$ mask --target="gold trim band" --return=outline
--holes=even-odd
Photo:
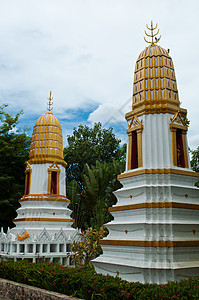
[[[152,208],[177,208],[188,209],[192,209],[199,210],[199,205],[197,204],[180,203],[176,202],[153,202],[149,203],[142,203],[126,205],[123,206],[109,207],[109,212],[120,211],[131,210],[135,209]]]
[[[29,164],[41,164],[50,163],[57,162],[55,163],[60,164],[64,167],[68,166],[67,165],[67,163],[62,159],[55,155],[56,156],[49,156],[48,154],[48,157],[43,158],[41,157],[37,157],[31,158],[30,157]]]
[[[144,100],[140,101],[137,103],[133,103],[132,106],[132,111],[126,113],[125,117],[127,121],[130,119],[133,114],[136,114],[137,117],[147,114],[157,114],[164,113],[175,114],[178,112],[180,112],[183,116],[187,114],[187,110],[182,108],[180,108],[179,103],[180,105],[179,101],[174,101],[170,100],[167,98],[168,99],[160,100]]]
[[[23,199],[23,198],[18,200],[18,202],[33,201],[60,201],[70,203],[70,200],[66,199],[54,198],[48,198],[36,197],[34,198],[29,198]]]
[[[183,170],[174,169],[168,168],[170,169],[145,169],[137,170],[129,172],[124,173],[117,176],[118,179],[126,178],[139,175],[146,174],[170,174],[168,173],[174,174],[185,175],[195,177],[199,177],[199,173],[191,171]]]
[[[74,222],[74,220],[72,219],[67,219],[51,218],[21,218],[19,219],[14,219],[13,222],[26,221],[45,221],[60,222]]]
[[[45,196],[50,197],[48,196],[53,197],[59,197],[66,198],[66,196],[57,194],[27,194],[29,195],[25,195],[21,198],[23,198],[31,196],[37,196],[35,197],[40,196]]]
[[[20,200],[19,198],[18,202],[31,201],[60,201],[70,203],[70,200],[67,199],[66,196],[55,194],[56,195],[50,194],[31,194],[27,195],[24,195]]]
[[[196,247],[194,246],[198,247],[199,245],[199,241],[148,241],[130,240],[100,240],[100,245],[107,245],[126,246],[147,247]]]

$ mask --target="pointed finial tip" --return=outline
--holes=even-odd
[[[150,30],[150,34],[147,33],[145,29],[145,32],[146,36],[150,37],[151,38],[153,39],[150,41],[148,41],[144,36],[144,40],[148,43],[152,45],[153,45],[159,42],[159,41],[161,37],[161,34],[158,38],[156,37],[159,33],[159,28],[158,30],[157,28],[158,24],[156,22],[155,28],[153,25],[153,21],[151,21],[151,27],[148,26],[148,24],[146,24],[147,29]],[[154,31],[155,30],[157,29],[157,31],[155,34]],[[154,42],[154,38],[155,36],[155,40]]]
[[[48,112],[51,112],[53,108],[52,106],[53,104],[52,99],[53,101],[52,92],[51,90],[50,93],[50,97],[46,99],[48,99],[47,106],[47,108]]]

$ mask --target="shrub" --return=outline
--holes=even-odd
[[[35,264],[25,261],[18,261],[20,262],[6,261],[0,262],[0,277],[11,280],[54,291],[64,294],[78,297],[82,299],[89,300],[93,299],[98,300],[104,299],[111,300],[130,299],[142,300],[177,299],[181,300],[190,299],[199,299],[199,277],[182,280],[178,282],[169,282],[163,285],[153,284],[142,284],[138,282],[129,282],[122,280],[117,276],[113,277],[109,275],[96,274],[93,268],[78,267],[74,268],[66,267],[56,264],[39,263]]]
[[[85,266],[85,267],[89,266],[91,260],[95,258],[100,254],[102,253],[102,249],[99,243],[100,239],[102,239],[105,235],[107,233],[105,227],[101,226],[99,230],[94,229],[91,227],[79,234],[80,236],[80,240],[78,241],[73,241],[72,245],[71,246],[71,252],[67,254],[69,255],[67,256],[71,257],[71,261],[74,261],[77,266]]]

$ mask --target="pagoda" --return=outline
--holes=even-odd
[[[123,187],[115,192],[117,199],[117,204],[109,209],[114,218],[114,220],[105,225],[110,233],[100,242],[104,253],[93,261],[96,271],[104,274],[117,275],[123,279],[130,281],[138,281],[144,283],[165,283],[170,280],[178,280],[199,275],[199,189],[194,185],[198,180],[199,174],[191,170],[188,153],[187,136],[188,125],[186,109],[181,108],[179,98],[173,62],[168,51],[157,45],[161,37],[157,37],[159,31],[151,21],[151,26],[146,25],[150,33],[145,31],[146,35],[151,38],[150,42],[145,38],[149,45],[140,53],[135,66],[132,102],[132,110],[125,115],[128,125],[127,132],[128,138],[126,171],[118,176]]]
[[[3,259],[10,258],[15,260],[26,259],[35,262],[41,258],[51,262],[58,261],[62,264],[66,265],[70,264],[69,258],[66,257],[66,253],[70,251],[70,245],[77,233],[75,229],[71,227],[73,221],[70,217],[71,211],[67,208],[70,202],[66,196],[65,173],[66,162],[63,159],[63,146],[62,131],[60,123],[56,117],[52,114],[52,97],[50,92],[47,111],[44,115],[40,116],[36,122],[33,131],[29,159],[26,163],[26,167],[25,172],[26,176],[25,185],[25,194],[19,201],[21,206],[17,211],[17,217],[12,221],[17,225],[5,234],[2,229],[0,236],[0,255]]]

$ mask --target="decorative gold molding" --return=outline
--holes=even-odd
[[[172,124],[175,122],[186,127],[186,116],[184,117],[180,114],[180,110],[179,109],[177,113],[176,111],[176,114],[172,117],[174,118],[170,118]]]
[[[17,234],[18,241],[19,239],[20,241],[30,237],[29,233],[25,230],[24,234],[21,236],[20,236]]]
[[[128,161],[128,165],[127,163],[128,169],[129,171],[131,168],[131,157],[130,156],[132,152],[132,134],[128,134],[128,159],[127,157]]]
[[[46,198],[40,198],[34,197],[36,198],[32,198],[22,199],[22,198],[18,200],[18,202],[33,201],[58,201],[70,203],[70,200],[66,199],[54,198],[56,199]]]
[[[169,126],[171,130],[175,130],[179,129],[184,131],[186,133],[188,129],[187,126],[182,125],[180,124],[170,123]]]
[[[131,121],[129,120],[127,120],[131,122],[128,125],[127,133],[129,138],[128,143],[128,162],[127,167],[128,165],[128,170],[131,170],[132,148],[132,132],[135,131],[136,131],[137,135],[137,146],[138,164],[138,168],[142,167],[143,163],[142,158],[142,132],[144,127],[142,123],[142,120],[139,120],[136,115],[132,115]]]
[[[69,201],[65,196],[56,194],[57,195],[49,194],[29,194],[27,197],[26,195],[22,197],[19,201],[19,202],[28,201],[60,201],[70,203],[70,199]]]
[[[177,153],[176,138],[176,129],[174,128],[170,128],[171,132],[171,137],[172,153],[172,162],[173,166],[177,166]]]
[[[175,208],[188,209],[199,210],[199,205],[197,204],[182,203],[174,202],[152,202],[150,203],[142,203],[126,205],[121,206],[109,207],[109,212],[120,211],[132,210],[136,209],[153,208]]]
[[[14,219],[13,222],[28,221],[45,221],[60,222],[74,222],[74,220],[72,219],[65,219],[61,218],[63,219],[55,218],[20,218],[18,219]]]
[[[32,168],[29,168],[25,170],[26,177],[25,178],[25,189],[24,194],[28,194],[27,195],[30,193],[31,185],[32,172]],[[29,176],[29,182],[28,193],[26,193],[27,183],[28,185],[27,180],[27,176]]]
[[[49,166],[48,171],[48,194],[50,194],[51,190],[51,186],[52,172],[56,172],[57,174],[57,194],[59,194],[59,175],[61,171],[60,168],[56,162],[54,162]]]
[[[142,167],[143,166],[142,151],[142,134],[143,126],[142,129],[138,129],[137,132],[137,137],[138,153],[138,168]]]
[[[182,136],[183,148],[184,156],[185,164],[185,168],[188,168],[189,167],[188,160],[188,156],[186,142],[186,132],[184,131],[182,131]]]
[[[49,167],[49,169],[53,169],[51,170],[56,169],[60,169],[60,167],[57,163],[57,162],[54,161]]]
[[[67,163],[62,159],[58,159],[57,156],[48,156],[48,158],[31,158],[29,161],[30,164],[38,164],[53,163],[56,159],[56,163],[62,165],[64,167],[68,166],[67,165]]]
[[[60,186],[60,179],[59,181],[60,176],[60,172],[57,172],[57,194],[59,194]]]
[[[104,240],[100,240],[100,245],[108,245],[123,246],[127,246],[146,247],[198,247],[199,245],[199,240],[185,241],[152,241],[134,240],[112,240],[102,239]]]
[[[51,183],[52,171],[49,171],[48,169],[48,185],[47,190],[48,194],[52,194],[50,193],[51,189]]]
[[[165,100],[149,100],[151,101],[143,100],[141,101],[132,105],[132,111],[126,113],[125,117],[127,121],[129,121],[135,113],[137,117],[141,116],[145,114],[154,114],[167,113],[175,115],[177,111],[178,113],[179,109],[182,115],[183,115],[187,113],[187,110],[179,107],[179,101],[172,101],[167,99]]]
[[[130,172],[126,172],[121,174],[116,177],[119,179],[126,178],[139,175],[146,174],[176,174],[189,176],[194,177],[199,177],[199,173],[191,171],[178,169],[174,169],[168,168],[170,169],[147,169],[135,170]]]
[[[127,134],[129,134],[133,132],[134,131],[142,130],[140,131],[142,131],[144,127],[142,126],[144,125],[140,125],[133,127],[129,128],[126,130]]]
[[[139,120],[136,115],[133,115],[132,119],[131,120],[130,124],[128,124],[128,126],[127,133],[133,130],[142,129],[142,120]]]
[[[183,152],[184,156],[185,168],[187,168],[189,167],[188,162],[188,157],[186,141],[186,133],[188,129],[188,128],[186,125],[186,115],[183,117],[179,110],[173,117],[174,118],[170,118],[171,122],[169,125],[171,132],[172,151],[172,160],[173,166],[178,166],[177,159],[177,150],[176,133],[177,129],[178,129],[182,131],[182,136]],[[175,122],[177,123],[174,123]]]
[[[28,198],[33,196],[34,197],[42,196],[47,197],[53,197],[51,198],[56,197],[61,197],[66,199],[67,197],[63,195],[55,194],[57,195],[49,194],[30,194],[27,196],[25,195],[21,198],[25,198],[28,197]]]
[[[31,165],[30,165],[29,161],[27,161],[25,162],[26,166],[26,170],[32,169]]]

